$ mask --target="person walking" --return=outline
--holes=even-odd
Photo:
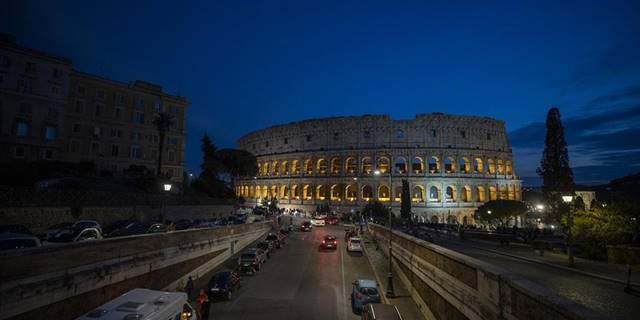
[[[198,306],[201,317],[199,318],[202,320],[208,320],[209,316],[210,308],[210,302],[209,298],[204,289],[201,289],[199,295],[197,299]]]
[[[194,282],[191,276],[189,276],[185,286],[184,289],[188,296],[188,299],[191,300],[194,287]]]

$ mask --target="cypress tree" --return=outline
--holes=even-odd
[[[554,107],[549,110],[546,121],[546,130],[545,146],[542,158],[537,173],[543,179],[542,191],[551,213],[554,220],[559,221],[560,216],[565,210],[563,209],[562,194],[573,194],[575,188],[572,169],[569,165],[569,159],[566,141],[564,135],[564,129],[560,117],[559,109]]]
[[[409,184],[407,180],[403,178],[402,182],[401,205],[401,218],[406,221],[410,220],[411,216],[411,196],[409,188]]]

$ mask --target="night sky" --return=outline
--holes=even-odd
[[[526,184],[537,184],[535,170],[540,160],[544,137],[544,121],[550,105],[561,109],[577,183],[599,183],[640,170],[640,1],[509,1],[488,3],[443,1],[201,1],[120,1],[5,1],[0,16],[0,31],[14,33],[19,43],[73,59],[74,68],[122,81],[141,79],[162,85],[168,93],[183,95],[190,101],[186,163],[189,170],[197,172],[200,161],[199,139],[206,130],[219,147],[233,147],[236,139],[248,131],[302,119],[361,114],[389,114],[396,119],[411,119],[418,113],[439,112],[493,117],[506,121],[516,159],[515,168]]]

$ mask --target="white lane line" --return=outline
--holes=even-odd
[[[343,256],[344,250],[341,248],[344,246],[341,246],[340,251],[341,265],[342,285],[343,302],[342,319],[346,319],[346,303],[347,299],[346,294],[345,279],[344,264],[344,260]]]

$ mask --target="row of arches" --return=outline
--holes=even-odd
[[[352,202],[360,200],[367,201],[377,200],[383,202],[395,201],[399,203],[402,196],[402,185],[394,186],[392,193],[388,185],[382,184],[376,187],[368,184],[360,185],[354,184],[334,184],[328,185],[320,184],[316,185],[306,184],[278,185],[274,184],[270,186],[257,186],[244,185],[236,187],[236,193],[237,197],[254,198],[277,198],[281,200],[318,200],[345,201]],[[483,202],[500,199],[521,200],[520,187],[514,184],[462,186],[450,185],[439,186],[431,185],[425,186],[418,184],[411,187],[411,198],[413,202]]]
[[[349,156],[343,159],[339,157],[310,159],[298,160],[275,160],[258,163],[258,176],[303,175],[324,175],[329,174],[333,175],[350,174],[370,174],[377,170],[384,174],[393,169],[393,174],[403,175],[410,172],[414,174],[435,173],[483,173],[505,175],[513,175],[513,166],[510,160],[476,157],[471,158],[466,156],[456,159],[451,156],[440,157],[436,156],[430,156],[426,158],[416,156],[409,162],[407,158],[400,156],[393,158],[393,163],[390,156],[381,156],[377,157],[365,156],[359,159],[354,156]]]

